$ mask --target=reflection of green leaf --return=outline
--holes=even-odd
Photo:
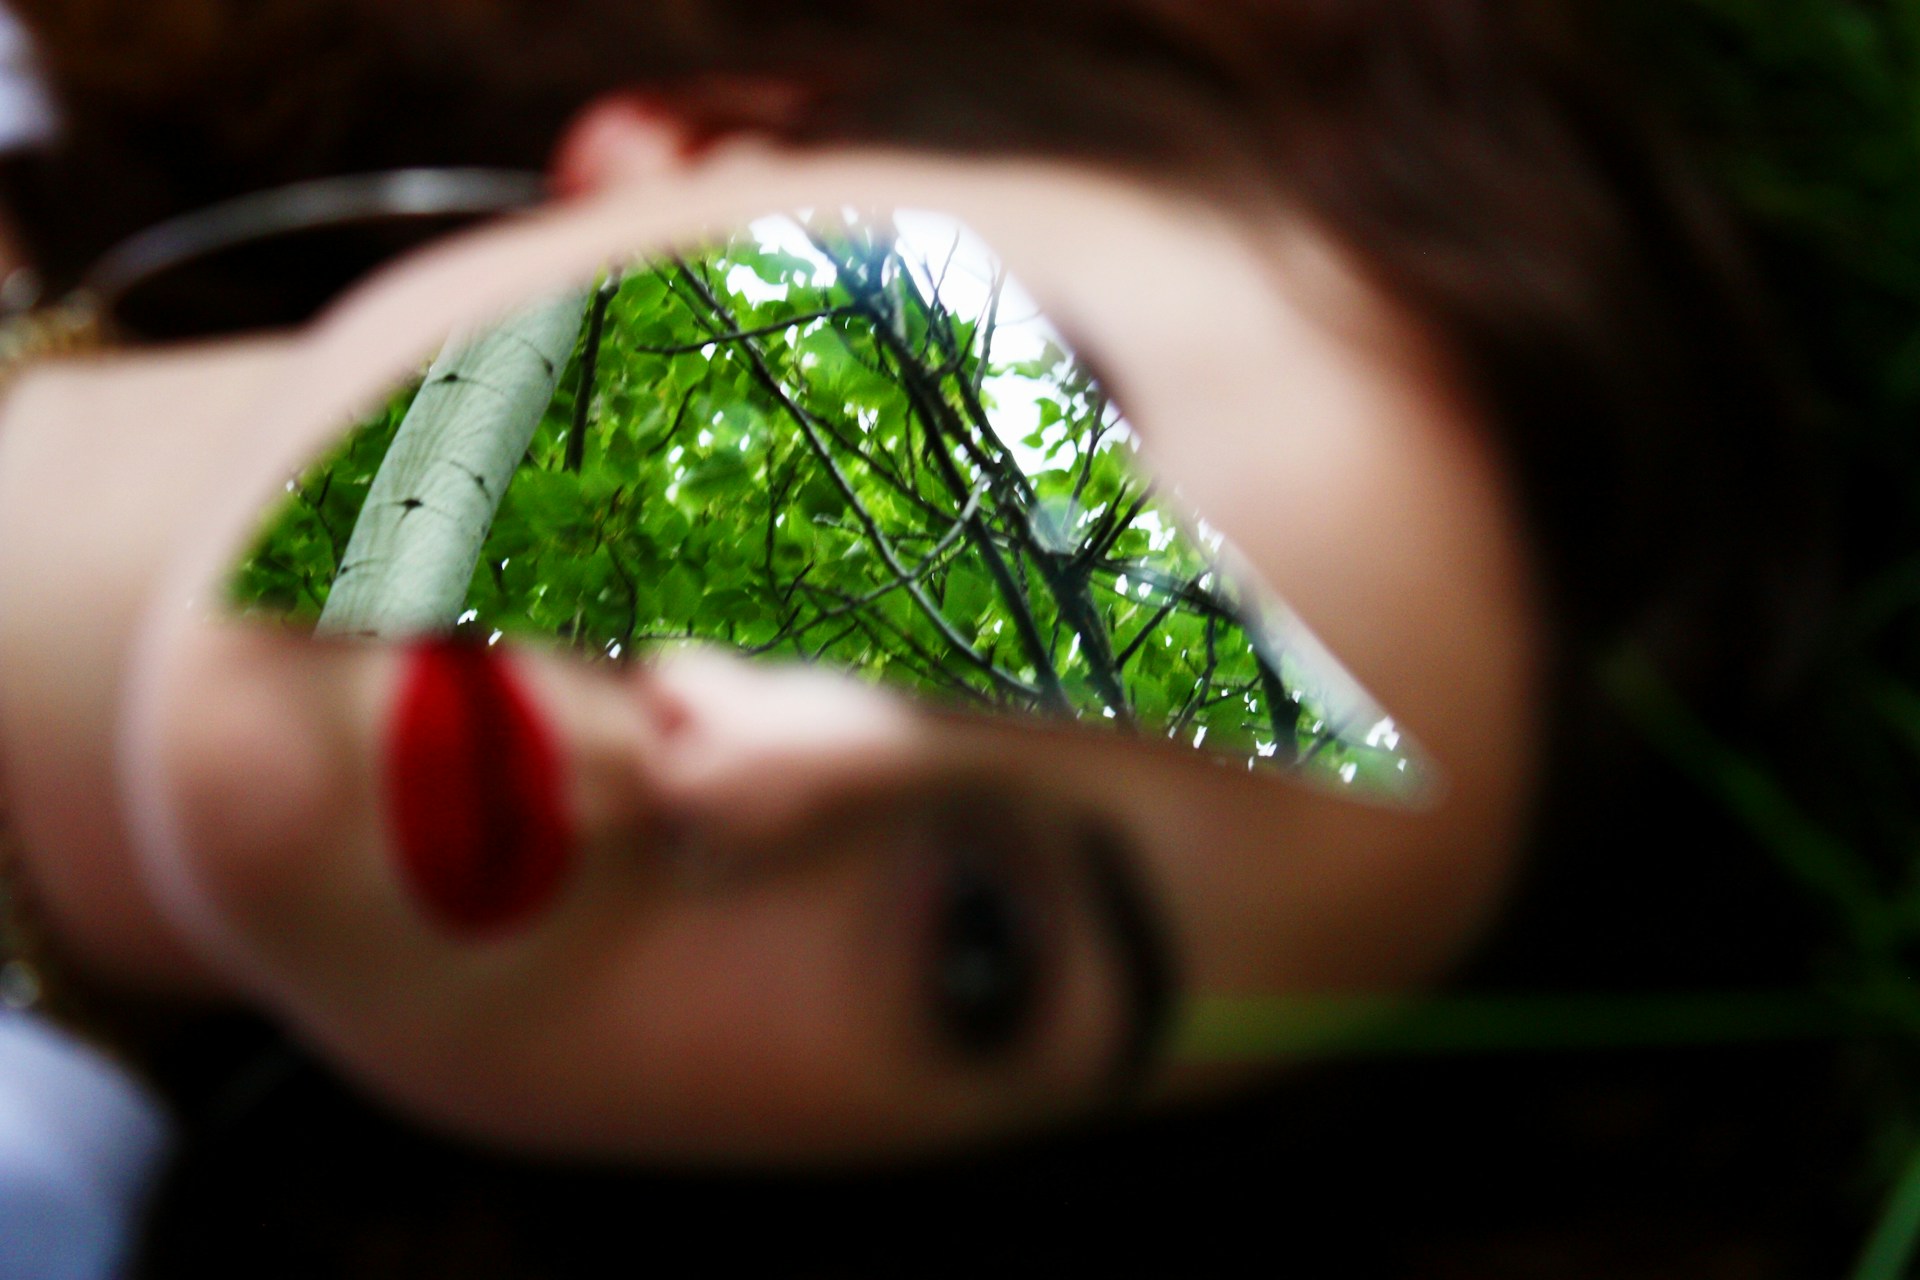
[[[1129,713],[1161,732],[1183,711],[1216,749],[1247,752],[1271,734],[1248,641],[1232,626],[1209,627],[1203,602],[1168,595],[1205,572],[1204,551],[1148,532],[1171,526],[1150,507],[1132,529],[1108,526],[1140,494],[1130,439],[1099,421],[1106,402],[1070,353],[1051,343],[1035,358],[988,369],[1006,403],[1032,403],[1039,419],[1018,456],[1024,477],[995,474],[1011,431],[970,420],[976,316],[942,315],[897,273],[876,295],[858,291],[892,243],[870,226],[839,247],[835,284],[817,285],[808,259],[742,241],[688,262],[720,302],[716,311],[668,282],[675,266],[631,268],[608,312],[588,437],[578,473],[562,469],[581,359],[577,352],[492,525],[469,599],[481,627],[565,639],[585,652],[602,654],[634,637],[683,633],[851,665],[917,687],[1023,701],[985,676],[959,646],[971,647],[1013,681],[1037,682],[1033,633],[1072,708],[1103,721],[1116,682]],[[400,395],[315,468],[233,585],[237,600],[306,617],[323,600],[335,558],[411,395]],[[1130,652],[1124,674],[1101,670],[1099,653],[1118,654],[1157,615],[1155,632]],[[1098,564],[1063,573],[1097,529],[1108,535]],[[1377,762],[1328,750],[1318,768]],[[978,488],[974,527],[963,536],[958,512]],[[765,327],[752,339],[713,342],[716,332]],[[1005,587],[983,557],[983,544],[1004,561]],[[899,377],[902,361],[921,361],[918,385]],[[934,387],[939,403],[916,402],[916,387]]]
[[[863,372],[845,342],[831,326],[821,328],[801,338],[796,347],[811,384],[825,390],[849,383],[857,372]]]
[[[675,564],[660,580],[660,612],[667,620],[691,620],[699,605],[703,594],[701,581],[685,564]]]
[[[994,588],[984,572],[976,564],[968,563],[956,567],[947,577],[946,607],[950,616],[968,625],[976,623],[984,617],[994,600]]]
[[[1150,723],[1165,721],[1173,709],[1173,703],[1166,686],[1157,682],[1140,682],[1135,685],[1132,691],[1133,706],[1136,714]]]
[[[703,460],[689,469],[681,482],[681,492],[689,497],[706,499],[740,491],[744,481],[751,476],[753,469],[739,453],[722,453]]]
[[[510,503],[518,518],[530,526],[550,529],[576,520],[581,513],[581,491],[578,479],[562,473],[523,469],[515,478],[502,505]]]
[[[808,517],[836,515],[842,511],[845,504],[840,492],[826,476],[813,476],[801,487],[797,496],[800,509]]]
[[[691,522],[678,508],[662,497],[647,504],[648,518],[652,539],[670,555],[685,542],[691,530]]]
[[[704,613],[712,617],[740,623],[750,623],[765,615],[765,609],[753,593],[738,587],[726,587],[718,590],[710,590],[702,603]]]

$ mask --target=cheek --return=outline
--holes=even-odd
[[[691,1151],[733,1147],[751,1155],[868,1144],[862,1130],[886,1129],[893,1077],[904,1052],[906,979],[899,950],[882,944],[867,906],[845,892],[774,897],[682,912],[635,949],[632,971],[651,975],[645,1013],[630,1024],[635,1043],[612,1047],[650,1065],[654,1144]]]
[[[911,909],[911,870],[884,851],[856,847],[833,853],[810,852],[801,869],[708,895],[675,893],[648,904],[609,897],[578,917],[516,981],[496,988],[491,1012],[477,1007],[458,1035],[423,1050],[416,1038],[378,1066],[377,1085],[458,1131],[484,1135],[518,1148],[575,1156],[788,1164],[904,1157],[1048,1119],[1075,1100],[1061,1067],[1035,1080],[1032,1062],[1000,1072],[964,1068],[943,1056],[927,1003],[927,951]],[[1097,1016],[1111,1016],[1089,993],[1097,979],[1082,972],[1069,993]],[[1086,1044],[1075,1044],[1069,1057],[1084,1061]]]
[[[926,1100],[910,1087],[912,971],[893,880],[871,863],[835,859],[831,865],[747,888],[670,894],[650,904],[612,894],[570,918],[564,935],[547,942],[520,981],[498,988],[496,1017],[479,1010],[462,1033],[412,1061],[385,1064],[393,1089],[459,1128],[490,1134],[513,1145],[575,1154],[690,1159],[814,1157],[897,1144]]]
[[[375,857],[357,852],[374,844],[367,784],[351,742],[337,731],[339,708],[364,700],[334,651],[320,651],[293,682],[276,646],[235,628],[197,631],[176,655],[152,747],[143,757],[155,771],[168,840],[146,851],[150,879],[168,885],[175,923],[250,974],[267,957],[330,955],[342,922],[381,894],[389,872]]]

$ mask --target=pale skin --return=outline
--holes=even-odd
[[[1384,992],[1429,984],[1469,946],[1496,907],[1524,832],[1535,763],[1539,628],[1511,487],[1434,339],[1410,323],[1315,229],[1279,213],[1252,231],[1160,191],[1075,169],[892,155],[802,155],[746,139],[688,159],[662,122],[615,103],[585,117],[559,162],[580,201],[531,225],[486,234],[383,272],[308,333],[217,348],[118,357],[32,375],[0,424],[0,747],[36,879],[71,948],[105,981],[151,990],[264,1005],[342,1066],[429,1121],[524,1148],[605,1155],[790,1160],[904,1152],[1027,1128],[1097,1105],[1132,997],[1076,851],[1091,823],[1116,834],[1174,949],[1185,993]],[[510,937],[476,943],[435,926],[396,874],[381,777],[402,649],[316,643],[225,621],[202,605],[274,483],[465,319],[511,305],[637,245],[670,244],[768,210],[831,200],[890,200],[948,210],[977,228],[1107,370],[1155,462],[1429,752],[1446,779],[1435,805],[1388,809],[1112,736],[954,716],[819,671],[758,667],[697,650],[624,672],[525,650],[506,661],[560,742],[581,860],[551,908]],[[1040,992],[1023,1036],[989,1060],[955,1053],[927,996],[928,919],[958,811],[986,807],[1016,836],[1002,860],[1039,938]],[[1150,1082],[1163,1097],[1218,1084],[1216,1074],[1169,1066]],[[1203,341],[1183,322],[1201,305],[1216,323]]]

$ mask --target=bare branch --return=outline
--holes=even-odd
[[[673,356],[703,352],[709,347],[729,345],[775,334],[822,319],[848,314],[853,310],[849,307],[839,306],[801,314],[750,329],[715,333],[707,339],[698,342],[667,346],[636,345],[630,349],[637,353],[664,356]]]
[[[980,452],[939,389],[939,383],[885,321],[873,292],[854,291],[856,303],[868,316],[883,347],[888,351],[930,436],[946,438],[966,449],[985,473],[996,478],[1000,502],[1013,518],[1016,534],[1032,556],[1061,613],[1078,635],[1094,689],[1122,723],[1131,722],[1131,709],[1113,663],[1112,644],[1087,591],[1083,568],[1067,566],[1033,534],[1032,513],[1035,497],[1030,483],[993,427],[981,401],[964,379],[956,380],[974,430],[993,447],[994,458]],[[1013,581],[997,549],[976,520],[973,538],[1013,617],[1020,637],[1043,675],[1043,687],[1065,699],[1049,648],[1039,632],[1024,592]],[[964,485],[945,449],[929,448],[944,482],[957,499]],[[905,286],[923,309],[928,305],[908,278]]]
[[[599,354],[608,309],[622,282],[618,272],[610,272],[595,294],[589,310],[586,335],[582,352],[580,373],[563,467],[566,472],[577,473],[582,469],[589,412],[595,395]]]
[[[1170,728],[1168,736],[1174,738],[1182,736],[1211,692],[1212,682],[1218,663],[1216,636],[1218,622],[1216,618],[1208,617],[1205,631],[1205,665],[1194,691]]]
[[[1115,668],[1122,671],[1150,637],[1174,610],[1178,603],[1176,598],[1168,598],[1158,610],[1140,629],[1129,643],[1115,657]]]
[[[873,613],[863,610],[850,615],[862,631],[879,650],[934,684],[946,687],[983,704],[992,705],[992,701],[979,689],[969,684],[947,669],[946,665],[926,650],[910,632]],[[909,659],[887,645],[876,628],[876,624],[883,626],[910,651],[914,658]],[[810,586],[806,588],[811,595],[832,597],[844,601],[851,598],[833,589]],[[1030,705],[1034,695],[1022,696],[1022,701]]]
[[[809,447],[864,529],[877,554],[895,576],[907,577],[907,572],[886,535],[858,495],[826,445],[811,414],[796,402],[773,374],[756,343],[750,339],[739,343],[757,379],[799,428]],[[957,653],[995,681],[1028,698],[1040,692],[989,661],[964,638],[917,581],[908,580],[904,588]],[[707,284],[682,264],[681,278],[713,313],[737,330],[729,311]]]
[[[817,663],[822,660],[827,651],[848,637],[861,630],[861,623],[857,620],[835,634],[816,648],[809,661]]]
[[[1283,765],[1301,764],[1298,732],[1301,707],[1299,700],[1286,689],[1278,672],[1256,648],[1255,655],[1261,688],[1274,738],[1276,761]]]
[[[973,399],[979,403],[984,380],[990,365],[992,347],[997,331],[1002,294],[1007,281],[1007,273],[1004,265],[999,265],[990,286],[987,311],[976,338],[977,352],[970,382]]]
[[[1108,507],[1101,520],[1071,561],[1069,568],[1075,572],[1083,572],[1090,563],[1103,556],[1133,524],[1153,496],[1152,486],[1147,486],[1133,501],[1123,516],[1114,517],[1120,502],[1119,496]]]
[[[1110,426],[1106,421],[1107,401],[1103,393],[1096,397],[1092,415],[1094,425],[1088,441],[1082,451],[1081,464],[1072,495],[1073,504],[1078,507],[1091,480],[1093,468],[1098,450]]]
[[[1242,625],[1241,610],[1231,602],[1202,586],[1198,580],[1183,580],[1150,565],[1135,561],[1118,561],[1103,558],[1089,566],[1089,572],[1114,576],[1125,576],[1135,581],[1147,583],[1175,598],[1182,604],[1205,616],[1216,617],[1235,626]]]
[[[888,582],[857,597],[850,598],[845,606],[821,615],[807,625],[802,632],[822,623],[835,620],[856,609],[864,608],[893,592],[923,578],[934,569],[962,534],[977,509],[981,490],[977,489],[965,510],[929,552],[905,575],[895,577]]]
[[[324,473],[318,497],[309,495],[303,485],[296,488],[300,501],[309,508],[314,518],[327,538],[330,558],[329,577],[337,576],[339,563],[345,552],[345,542],[336,532],[324,514],[324,503],[331,490],[335,472],[330,468]]]

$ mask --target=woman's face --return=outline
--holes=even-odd
[[[1278,213],[1251,228],[1160,190],[1072,169],[892,155],[835,157],[726,146],[684,162],[644,120],[613,118],[573,153],[573,185],[601,193],[547,217],[399,263],[304,334],[51,368],[19,386],[0,431],[0,689],[10,787],[55,915],[102,972],[159,986],[215,987],[267,1006],[361,1079],[430,1121],[519,1146],[575,1152],[779,1160],[904,1152],[1071,1117],[1115,1098],[1171,997],[1390,991],[1430,981],[1492,910],[1519,838],[1532,773],[1535,625],[1511,494],[1437,341],[1397,312],[1318,230]],[[946,209],[980,231],[1107,375],[1153,469],[1294,609],[1427,754],[1441,781],[1430,804],[1388,807],[1122,735],[928,705],[816,667],[760,664],[695,646],[624,668],[534,649],[327,643],[219,618],[207,605],[268,493],[452,330],[631,250],[662,247],[769,209],[876,200]],[[1224,1073],[1156,1058],[1150,1089],[1186,1092]],[[505,857],[508,888],[475,905],[476,864]]]

